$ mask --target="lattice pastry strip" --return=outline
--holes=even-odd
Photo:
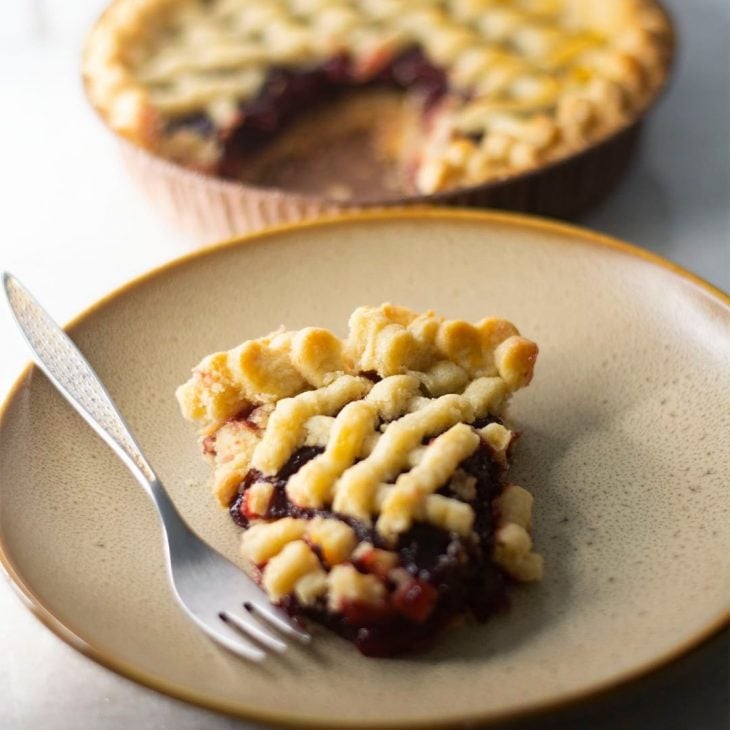
[[[374,433],[377,416],[377,411],[374,405],[363,401],[348,403],[340,412],[335,420],[329,435],[329,442],[323,454],[311,460],[290,478],[286,488],[287,495],[292,502],[303,507],[318,509],[332,503],[332,489],[338,477],[352,466],[362,451],[368,437]]]
[[[398,534],[408,531],[415,517],[420,516],[424,499],[448,482],[460,463],[475,451],[480,441],[479,436],[472,428],[463,423],[458,423],[433,440],[419,464],[411,470],[400,475],[397,479],[394,487],[390,489],[380,505],[380,516],[377,521],[376,530],[387,539],[394,539]],[[462,505],[470,515],[463,523],[452,524],[450,519],[444,526],[465,536],[470,532],[473,515],[468,505]],[[432,516],[424,509],[426,517]]]
[[[318,415],[331,415],[342,409],[345,405],[362,397],[370,388],[372,384],[366,378],[343,375],[331,384],[320,389],[306,392],[294,397],[280,400],[271,416],[264,436],[254,451],[251,462],[251,467],[265,474],[275,474],[286,462],[303,439],[305,423],[312,417]]]

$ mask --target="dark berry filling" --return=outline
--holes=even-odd
[[[354,562],[354,567],[362,573],[372,573],[384,580],[388,590],[387,601],[377,606],[355,602],[343,606],[339,613],[331,613],[324,602],[302,607],[292,595],[282,601],[283,608],[292,614],[312,618],[352,641],[363,654],[371,656],[387,656],[427,646],[438,631],[466,612],[471,612],[477,620],[483,621],[507,605],[506,586],[508,579],[492,562],[491,556],[496,515],[492,505],[503,489],[505,468],[485,442],[474,453],[460,464],[460,469],[475,478],[475,496],[469,502],[475,512],[474,530],[478,539],[465,539],[429,524],[417,523],[401,536],[395,550],[398,556],[399,575],[396,583],[367,553]],[[274,485],[274,492],[266,517],[274,519],[289,516],[310,519],[315,516],[333,517],[344,521],[353,528],[359,540],[370,542],[376,548],[387,548],[374,528],[350,517],[325,510],[302,509],[289,501],[286,494],[286,483],[304,464],[323,451],[319,448],[306,447],[298,449],[276,476],[265,477],[253,469],[248,473],[230,507],[232,519],[243,528],[249,525],[246,510],[246,492],[254,482],[265,481]],[[447,483],[438,493],[452,497],[458,496]],[[474,423],[477,428],[498,419],[486,418]]]
[[[443,70],[431,63],[419,48],[411,48],[401,53],[364,78],[345,54],[333,57],[321,65],[304,70],[284,67],[271,69],[258,95],[252,100],[241,105],[237,119],[228,129],[218,130],[204,112],[168,121],[167,132],[188,128],[206,138],[218,133],[223,145],[223,154],[216,174],[224,178],[239,179],[248,159],[270,142],[302,112],[333,99],[345,91],[364,87],[381,86],[403,90],[414,89],[422,95],[424,112],[434,106],[448,90],[447,78]]]
[[[414,88],[424,95],[424,105],[427,110],[438,102],[448,91],[448,82],[445,72],[440,68],[432,63],[419,48],[411,48],[395,57],[376,77],[376,82],[391,84],[402,91]]]

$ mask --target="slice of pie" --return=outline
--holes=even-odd
[[[375,157],[386,156],[396,172],[392,193],[425,194],[496,180],[570,155],[635,122],[665,81],[672,42],[668,19],[655,0],[218,0],[115,0],[91,33],[84,56],[84,76],[90,100],[117,133],[160,156],[202,172],[255,184],[288,187],[303,155],[316,167],[297,183],[302,192],[321,193],[345,199],[368,197],[368,190],[357,189],[355,171],[334,165],[323,173],[321,159],[345,144],[340,161],[361,153],[363,126],[376,131]],[[369,116],[341,101],[374,89],[387,89],[407,99],[402,119],[397,107],[374,108]],[[334,100],[339,104],[303,126],[293,137],[286,131],[305,114]],[[329,193],[319,183],[323,177],[331,189],[343,178],[351,187]],[[369,188],[370,197],[383,198],[382,184],[375,180]],[[397,131],[381,145],[381,131]],[[283,134],[285,150],[273,150]],[[275,176],[285,162],[286,173]]]
[[[350,316],[348,337],[342,340],[326,329],[282,330],[205,358],[176,393],[184,416],[200,424],[202,449],[214,468],[213,492],[242,530],[241,548],[253,575],[273,601],[295,616],[312,618],[353,641],[364,655],[385,656],[427,645],[437,631],[469,612],[481,621],[506,605],[506,587],[512,582],[534,581],[542,576],[542,558],[533,552],[530,534],[532,496],[507,478],[509,459],[516,436],[502,419],[512,392],[530,383],[538,349],[507,321],[489,317],[474,324],[386,304],[379,307],[360,307]]]

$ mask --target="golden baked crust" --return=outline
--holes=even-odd
[[[249,406],[273,403],[311,389],[330,385],[341,376],[351,376],[340,380],[353,392],[342,396],[350,400],[365,393],[372,384],[358,375],[371,372],[382,378],[410,373],[433,396],[463,390],[468,382],[482,377],[499,379],[504,396],[530,383],[538,346],[521,336],[515,327],[505,320],[489,317],[473,324],[460,320],[447,320],[431,311],[421,314],[400,306],[385,303],[379,307],[359,307],[350,317],[348,338],[341,340],[328,330],[310,327],[297,331],[279,330],[259,339],[247,341],[232,350],[213,354],[203,359],[193,371],[193,377],[176,393],[185,417],[207,428],[215,427]],[[375,392],[383,392],[383,409],[396,399],[405,401],[411,394],[402,378],[387,386],[393,390],[385,394],[382,384]]]
[[[420,314],[404,307],[385,304],[378,307],[360,307],[350,316],[348,336],[342,340],[327,330],[312,328],[277,332],[205,358],[176,393],[184,416],[201,425],[203,446],[214,465],[213,491],[224,508],[241,499],[248,526],[242,537],[242,552],[261,577],[262,585],[274,602],[293,595],[302,607],[325,601],[331,612],[354,600],[376,606],[387,599],[387,585],[402,583],[403,569],[396,549],[415,524],[425,524],[466,544],[477,544],[478,479],[463,465],[479,452],[498,470],[504,470],[514,434],[501,420],[511,394],[531,381],[538,348],[507,321],[488,317],[475,324],[446,319],[430,311]],[[533,498],[522,486],[504,484],[488,513],[499,515],[493,526],[492,561],[519,582],[540,578],[543,561],[533,550],[529,532]],[[364,553],[375,567],[372,575],[355,567]],[[286,516],[271,513],[276,501],[288,504]],[[290,464],[308,449],[307,458],[295,469]]]
[[[166,158],[203,171],[215,172],[223,152],[219,136],[174,123],[192,115],[204,115],[217,130],[229,129],[240,121],[240,107],[258,96],[272,68],[311,69],[342,53],[352,59],[355,77],[367,80],[400,51],[416,46],[447,76],[449,91],[429,120],[418,153],[415,187],[421,194],[496,179],[563,157],[598,141],[634,120],[664,81],[671,42],[667,19],[654,0],[358,0],[115,0],[90,34],[84,58],[84,74],[90,99],[116,132]]]

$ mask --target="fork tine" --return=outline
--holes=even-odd
[[[242,618],[235,614],[227,612],[220,612],[219,617],[225,622],[231,624],[238,629],[267,647],[278,653],[284,652],[288,648],[286,644],[264,628],[250,616]]]
[[[241,657],[258,663],[265,659],[267,655],[263,650],[256,646],[238,632],[236,632],[235,638],[230,637],[222,632],[216,631],[196,621],[210,637],[233,653]]]
[[[310,634],[298,628],[284,612],[269,605],[247,601],[243,604],[246,610],[267,621],[276,628],[282,632],[297,639],[303,643],[309,643],[311,639]]]

